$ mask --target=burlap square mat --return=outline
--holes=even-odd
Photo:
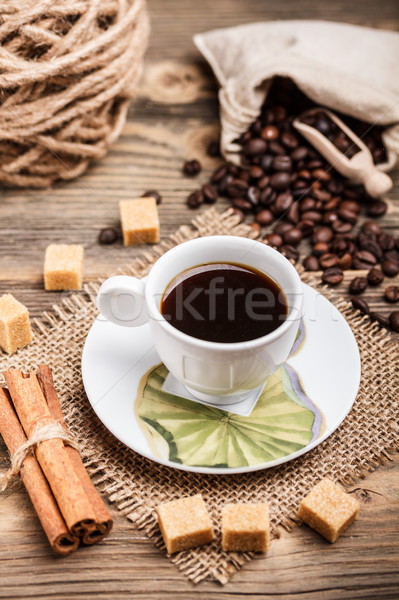
[[[229,501],[267,501],[270,506],[273,532],[277,536],[280,525],[288,529],[293,526],[299,501],[321,477],[326,476],[347,485],[374,469],[399,448],[398,405],[398,383],[399,350],[388,334],[355,312],[347,302],[339,299],[334,301],[349,323],[356,337],[362,359],[362,378],[358,397],[349,415],[335,433],[315,449],[294,461],[272,469],[234,476],[203,475],[174,470],[149,461],[127,448],[113,437],[97,419],[85,395],[81,375],[81,355],[85,338],[98,312],[94,301],[99,285],[89,284],[84,293],[74,294],[36,321],[34,342],[11,357],[0,355],[0,368],[17,367],[23,369],[35,368],[41,363],[48,363],[53,370],[68,424],[82,445],[85,464],[100,490],[129,519],[154,540],[160,551],[165,552],[154,509],[159,503],[201,492],[210,511],[216,528],[220,527],[220,506]],[[182,227],[166,242],[145,252],[122,272],[139,276],[146,274],[155,260],[173,245],[200,236],[219,234],[252,235],[249,227],[239,224],[230,209],[221,215],[212,209],[193,221],[192,225]],[[212,545],[177,554],[170,559],[194,582],[210,578],[225,584],[231,575],[251,558],[251,554],[223,553],[218,536]]]

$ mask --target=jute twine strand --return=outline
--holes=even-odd
[[[20,472],[23,463],[26,457],[31,454],[33,449],[43,442],[55,438],[63,440],[67,444],[80,452],[80,445],[72,435],[64,430],[60,423],[56,422],[55,423],[40,427],[38,427],[32,436],[17,449],[12,458],[11,466],[5,473],[0,475],[0,492],[4,492]]]
[[[145,0],[16,0],[11,0],[0,8],[0,59],[2,68],[0,75],[0,182],[18,186],[47,187],[58,179],[71,179],[81,174],[92,160],[102,158],[109,146],[118,136],[124,124],[130,100],[133,96],[142,70],[142,61],[148,40],[149,26]]]

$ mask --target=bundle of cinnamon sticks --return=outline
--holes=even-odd
[[[111,516],[94,486],[83,464],[78,451],[64,440],[51,434],[34,446],[24,459],[19,473],[53,550],[59,554],[66,555],[76,550],[80,543],[93,544],[102,540],[111,530],[113,522]],[[9,450],[11,457],[15,457],[18,450],[30,438],[40,438],[40,433],[60,425],[66,436],[69,432],[63,416],[50,368],[42,364],[36,373],[32,370],[28,375],[16,369],[9,369],[3,373],[8,389],[0,387],[0,432]]]

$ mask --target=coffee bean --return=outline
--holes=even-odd
[[[277,214],[282,214],[289,210],[289,209],[293,203],[293,196],[288,192],[284,193],[282,193],[278,195],[276,200],[275,203],[275,209]]]
[[[379,262],[382,259],[383,253],[380,247],[374,240],[369,237],[365,236],[364,234],[360,233],[358,237],[358,245],[361,250],[365,250],[372,253],[376,258]]]
[[[330,243],[333,238],[333,234],[332,230],[328,227],[320,227],[314,231],[312,236],[312,240],[314,244],[318,243],[319,242]]]
[[[254,207],[258,205],[259,203],[259,196],[260,196],[258,188],[254,186],[250,186],[247,191],[246,197],[251,203]]]
[[[183,173],[188,176],[194,176],[198,174],[201,170],[201,165],[199,161],[195,159],[187,161],[183,164]]]
[[[384,280],[384,276],[381,270],[377,268],[372,268],[369,272],[367,276],[367,280],[370,285],[375,286],[379,285]]]
[[[391,327],[390,326],[390,321],[389,317],[386,316],[381,313],[375,312],[370,312],[369,314],[371,321],[376,322],[381,326],[387,328]]]
[[[299,222],[299,206],[297,202],[295,202],[290,208],[286,216],[287,220],[288,220],[292,223],[295,224]]]
[[[319,259],[319,263],[322,269],[326,269],[331,268],[337,266],[338,262],[338,257],[334,254],[328,253],[324,253]]]
[[[301,200],[300,199],[299,205],[301,212],[303,212],[310,211],[314,209],[316,205],[316,201],[312,198],[310,197],[306,197]]]
[[[298,146],[291,152],[291,156],[292,160],[296,162],[304,160],[307,156],[308,152],[308,149],[304,146]]]
[[[332,211],[328,211],[324,213],[322,219],[322,223],[326,225],[331,225],[334,221],[338,220],[338,216],[336,212]]]
[[[289,223],[281,221],[275,225],[273,232],[278,234],[282,236],[288,231],[292,229],[293,229],[293,225]]]
[[[333,222],[332,224],[332,228],[334,232],[339,233],[347,233],[351,231],[353,227],[351,223],[347,222],[343,222],[338,219],[338,220]]]
[[[354,214],[358,215],[361,209],[361,208],[360,204],[352,200],[342,200],[344,201],[340,202],[339,208],[343,210],[347,211],[351,213],[356,213]]]
[[[302,233],[302,237],[306,237],[312,234],[314,227],[314,222],[309,220],[305,220],[301,219],[296,225],[296,226]],[[298,204],[293,205],[298,207]]]
[[[314,256],[310,255],[304,258],[303,264],[305,268],[305,270],[310,271],[318,271],[320,268],[318,259]]]
[[[302,220],[311,221],[316,224],[321,222],[322,218],[322,217],[321,213],[316,211],[311,210],[309,211],[304,211],[301,216]]]
[[[302,239],[302,234],[300,230],[296,228],[292,228],[285,233],[283,237],[286,244],[294,246],[298,245]]]
[[[355,277],[351,282],[350,281],[349,290],[351,294],[362,294],[367,287],[367,279],[364,277]]]
[[[361,230],[366,233],[380,234],[382,231],[381,226],[376,223],[373,221],[367,221],[362,224]]]
[[[207,148],[207,152],[208,156],[215,157],[216,157],[220,156],[220,142],[215,140],[210,142]]]
[[[337,254],[337,256],[341,257],[346,253],[352,254],[349,251],[349,243],[347,240],[343,239],[337,239],[337,238],[332,241],[330,248],[331,252]]]
[[[320,201],[324,203],[328,202],[331,198],[332,197],[331,193],[325,190],[319,189],[314,189],[314,185],[313,183],[312,190],[312,195],[315,199]]]
[[[263,206],[268,206],[274,202],[275,198],[274,193],[271,187],[267,187],[263,189],[260,191],[259,201]]]
[[[280,155],[282,156],[277,156],[273,159],[272,168],[276,171],[282,171],[280,172],[290,171],[292,168],[292,161],[290,157],[286,155]]]
[[[284,147],[278,142],[278,141],[274,140],[269,143],[269,149],[272,154],[277,155],[285,155],[286,151]]]
[[[156,204],[158,205],[161,204],[162,200],[162,196],[161,195],[158,191],[154,190],[148,190],[142,194],[142,197],[152,197],[156,200]]]
[[[261,179],[264,175],[264,173],[261,167],[257,165],[253,165],[250,170],[249,173],[250,178],[256,180],[257,180]],[[268,177],[267,181],[266,186],[269,180],[269,179]],[[258,184],[259,186],[259,181]]]
[[[399,255],[397,251],[396,250],[392,250],[384,253],[383,258],[384,260],[388,260],[399,264]]]
[[[270,141],[275,140],[279,137],[279,132],[278,128],[272,125],[268,125],[262,129],[260,134],[263,139],[266,140]]]
[[[259,223],[257,222],[252,222],[250,226],[251,230],[255,232],[258,235],[260,235],[261,229],[261,227]]]
[[[381,265],[383,273],[389,277],[395,277],[399,272],[399,265],[395,262],[391,260],[384,260]]]
[[[397,286],[390,286],[386,288],[384,295],[386,301],[390,303],[395,303],[399,301],[399,287]]]
[[[356,253],[354,257],[354,258],[363,263],[370,265],[370,268],[375,265],[377,262],[377,260],[373,253],[366,251],[368,250],[361,250],[357,252]]]
[[[329,252],[329,246],[327,243],[323,242],[318,242],[314,245],[313,250],[313,254],[318,257],[319,257]]]
[[[343,279],[343,274],[342,270],[337,267],[333,267],[326,269],[323,274],[322,277],[323,282],[327,284],[327,285],[334,286],[340,284]]]
[[[257,119],[255,122],[254,121],[250,127],[250,130],[254,137],[255,136],[259,136],[262,128],[262,123],[260,119]]]
[[[387,203],[381,200],[375,200],[368,205],[367,210],[367,215],[373,217],[378,217],[382,216],[386,213],[387,207]]]
[[[280,251],[286,258],[295,262],[298,260],[299,256],[299,252],[294,246],[285,244],[280,249]]]
[[[244,212],[248,212],[252,210],[252,206],[251,202],[250,202],[244,198],[234,198],[233,201],[233,206]]]
[[[273,233],[271,233],[266,235],[264,239],[268,241],[270,245],[278,248],[279,247],[283,245],[283,239],[280,234]]]
[[[281,141],[284,146],[290,150],[293,150],[298,147],[299,143],[299,139],[298,138],[293,132],[287,131],[282,133],[281,137]]]
[[[263,209],[257,213],[256,216],[256,220],[259,224],[263,226],[267,226],[271,224],[274,220],[274,216],[270,210],[266,209]]]
[[[321,168],[317,168],[312,171],[312,176],[317,180],[324,182],[328,182],[331,178],[331,174],[327,171]]]
[[[353,259],[350,253],[345,253],[338,259],[337,266],[343,270],[347,270],[351,268]]]
[[[238,217],[238,222],[240,223],[244,221],[245,219],[245,214],[241,210],[237,208],[233,208],[232,211],[235,216]]]
[[[202,192],[204,197],[204,202],[210,204],[212,204],[216,202],[218,198],[218,194],[216,189],[213,185],[209,184],[204,184],[201,189]]]
[[[391,328],[394,332],[399,332],[399,311],[393,311],[390,315],[389,319],[389,323]]]
[[[323,208],[324,211],[335,211],[340,203],[340,198],[338,197],[332,197],[328,202],[324,203]]]
[[[298,178],[306,181],[310,179],[311,179],[311,172],[305,169],[301,169],[303,170],[298,171],[297,176]],[[292,174],[295,175],[297,174]]]
[[[108,245],[112,244],[116,242],[118,238],[118,232],[113,228],[109,227],[101,230],[98,237],[98,242],[103,245]]]
[[[358,219],[357,215],[355,213],[348,210],[340,207],[338,211],[338,215],[342,220],[352,224],[356,223]]]
[[[240,198],[245,196],[249,187],[247,182],[241,179],[233,179],[228,185],[226,189],[227,194],[231,198]]]
[[[264,154],[266,155],[261,156],[259,163],[260,166],[263,170],[267,174],[271,172],[272,165],[273,161],[273,156],[269,154]]]
[[[370,311],[368,303],[362,298],[351,298],[351,302],[353,307],[358,310],[365,314],[369,314]]]
[[[274,106],[272,110],[275,122],[279,123],[280,122],[284,121],[287,115],[287,109],[283,106],[277,105],[279,106]]]
[[[202,192],[198,190],[193,192],[188,196],[187,200],[187,204],[189,208],[194,209],[199,207],[204,201],[204,197]]]
[[[244,155],[248,157],[252,157],[257,156],[263,154],[267,151],[267,144],[265,140],[261,138],[253,138],[247,142],[243,148]]]
[[[399,237],[398,237],[396,238],[395,239],[395,248],[399,253]]]
[[[220,195],[226,195],[227,193],[227,189],[228,185],[232,182],[234,178],[232,174],[227,173],[226,175],[222,177],[218,184],[218,191]]]
[[[289,173],[285,172],[279,172],[273,174],[270,179],[270,184],[272,188],[278,191],[283,191],[287,189],[289,185],[290,181]]]
[[[377,240],[377,242],[380,247],[383,251],[390,251],[394,249],[395,247],[395,242],[393,236],[390,235],[384,232],[382,232],[378,235]]]

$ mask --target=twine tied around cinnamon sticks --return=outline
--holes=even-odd
[[[83,464],[76,441],[69,431],[64,419],[50,368],[46,365],[40,365],[37,374],[33,371],[27,374],[15,369],[9,369],[3,373],[8,389],[0,387],[0,432],[8,448],[12,458],[12,468],[3,476],[2,487],[6,486],[14,475],[19,473],[53,550],[59,554],[67,555],[77,549],[80,543],[93,544],[102,540],[112,529],[113,521],[104,503],[95,488]]]
[[[20,472],[23,463],[28,454],[31,454],[33,449],[42,442],[51,439],[60,439],[80,453],[80,446],[71,434],[70,432],[65,431],[60,423],[56,422],[42,427],[38,427],[31,437],[16,450],[11,459],[11,466],[4,474],[0,474],[0,491],[2,492],[6,490],[10,484]]]

